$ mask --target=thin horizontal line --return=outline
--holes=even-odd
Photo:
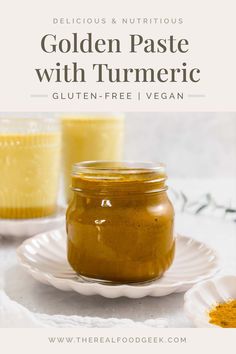
[[[46,94],[31,94],[30,97],[35,98],[41,98],[48,97],[48,95]]]
[[[202,98],[207,96],[204,94],[188,94],[188,97],[195,98]]]

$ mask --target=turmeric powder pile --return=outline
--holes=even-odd
[[[213,309],[210,310],[209,315],[210,318],[209,323],[222,327],[227,328],[236,328],[236,300],[230,300],[230,301],[216,305]]]

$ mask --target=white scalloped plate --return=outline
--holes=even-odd
[[[200,283],[196,285],[185,294],[184,299],[184,309],[186,314],[194,324],[196,327],[203,328],[221,328],[209,323],[209,318],[208,314],[210,309],[217,304],[225,302],[231,299],[236,299],[236,275],[224,275]]]
[[[115,298],[123,296],[134,298],[140,298],[146,296],[164,296],[173,293],[183,292],[199,281],[206,279],[214,275],[218,269],[218,260],[214,252],[204,244],[184,236],[177,236],[176,243],[176,253],[174,263],[161,279],[146,283],[117,285],[94,282],[85,280],[76,274],[69,265],[66,258],[66,234],[64,230],[53,230],[53,231],[38,235],[25,241],[17,250],[19,261],[36,280],[46,284],[50,284],[59,289],[67,291],[73,290],[84,295],[93,295],[98,294],[108,298]]]
[[[37,234],[45,232],[51,230],[61,228],[65,223],[65,207],[59,205],[55,214],[47,217],[43,217],[30,219],[0,219],[0,235],[4,237],[24,238],[31,237]]]

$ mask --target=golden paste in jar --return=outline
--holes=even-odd
[[[175,244],[173,231],[174,223],[174,213],[172,205],[167,196],[165,182],[166,176],[162,165],[126,163],[102,162],[89,162],[74,165],[72,177],[72,190],[74,190],[74,196],[68,208],[67,214],[68,260],[73,269],[79,274],[86,277],[101,280],[126,283],[133,282],[141,282],[159,278],[170,266],[174,257]]]

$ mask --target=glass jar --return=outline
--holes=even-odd
[[[112,113],[82,113],[84,114],[73,116],[65,116],[61,119],[62,125],[62,153],[63,157],[64,179],[66,199],[68,203],[72,195],[70,188],[71,182],[71,169],[73,164],[77,162],[89,160],[121,160],[123,151],[124,121],[124,115]]]
[[[57,206],[58,182],[60,167],[60,126],[57,120],[50,118],[38,117],[40,118],[26,118],[14,117],[12,118],[0,118],[0,218],[21,219],[47,216],[55,213]]]
[[[147,281],[161,277],[170,266],[174,258],[175,242],[173,231],[174,221],[174,211],[172,205],[167,196],[166,176],[163,164],[97,161],[94,162],[85,162],[74,165],[72,173],[72,188],[74,195],[68,208],[66,218],[68,241],[68,260],[73,269],[81,276],[98,280],[122,283],[141,282]]]

